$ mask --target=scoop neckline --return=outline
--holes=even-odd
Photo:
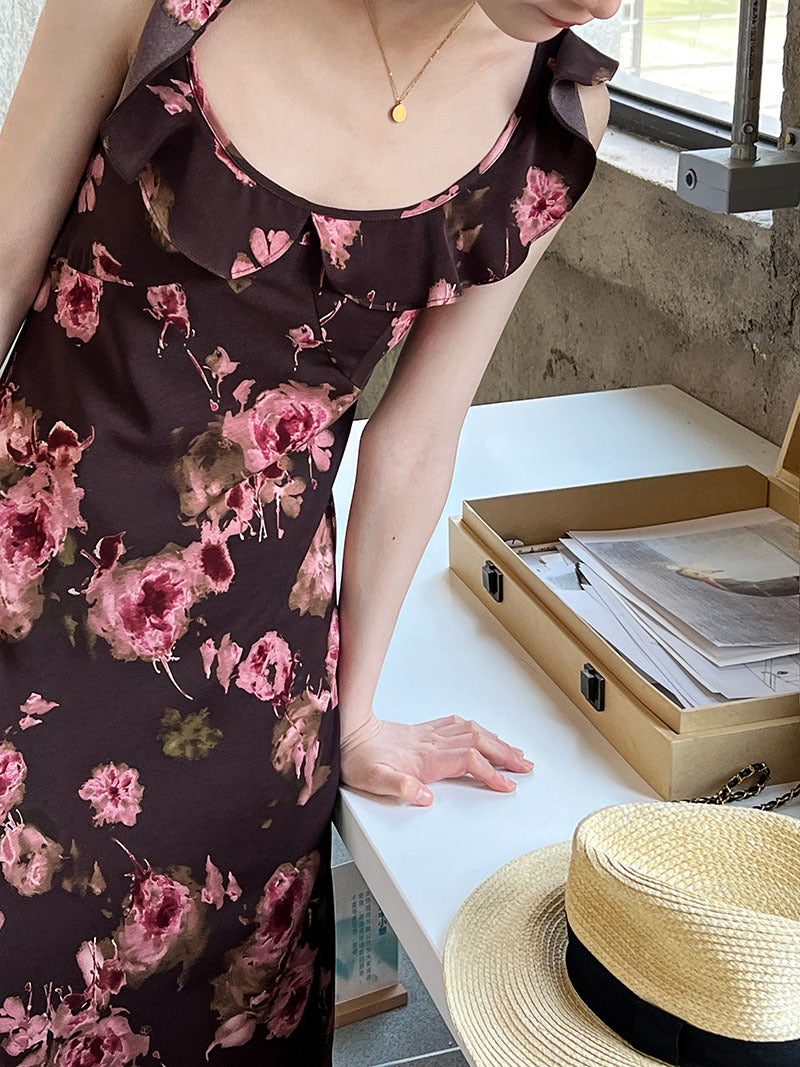
[[[198,109],[217,146],[257,185],[313,214],[356,221],[414,217],[427,214],[466,189],[490,170],[507,151],[519,133],[522,113],[533,86],[539,74],[540,60],[544,53],[544,45],[561,38],[570,31],[565,29],[562,34],[543,42],[536,43],[526,79],[519,97],[505,124],[490,148],[472,168],[459,178],[453,181],[443,190],[415,202],[398,207],[360,210],[316,203],[283,186],[259,170],[237,148],[218,119],[205,93],[194,53],[194,47],[199,35],[195,37],[181,58],[186,77]],[[494,150],[505,136],[506,140],[497,154]],[[202,106],[197,95],[197,88],[201,89]],[[489,165],[482,168],[484,161],[492,157]],[[420,204],[431,205],[418,211]]]

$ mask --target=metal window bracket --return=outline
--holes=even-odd
[[[740,0],[739,37],[731,146],[681,152],[678,159],[677,190],[679,196],[688,202],[718,213],[733,213],[779,208],[800,207],[800,129],[788,128],[783,137],[784,147],[772,150],[757,144],[767,0]]]

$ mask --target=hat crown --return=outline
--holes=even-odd
[[[800,822],[788,816],[749,809],[730,810],[700,804],[645,802],[604,808],[581,821],[575,830],[565,893],[566,914],[572,929],[593,956],[639,997],[701,1029],[744,1041],[772,1041],[800,1039]]]

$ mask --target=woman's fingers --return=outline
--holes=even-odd
[[[516,783],[504,776],[476,747],[445,749],[436,752],[431,759],[431,775],[425,775],[431,781],[462,776],[466,774],[470,774],[493,790],[507,792],[515,791]]]
[[[457,746],[476,747],[488,758],[509,770],[526,773],[533,769],[534,763],[526,759],[522,749],[511,745],[501,739],[497,735],[473,720],[465,720],[462,716],[451,715],[420,724],[431,730],[434,735],[446,739]]]
[[[534,764],[525,758],[521,750],[511,746],[475,722],[463,722],[443,727],[439,730],[438,747],[477,748],[481,753],[494,764],[515,772],[528,773],[533,769]]]
[[[458,716],[452,716],[441,720],[437,720],[437,728],[440,733],[444,735],[459,734],[473,729],[481,731],[489,736],[496,737],[498,736],[473,720],[466,720]]]
[[[440,741],[440,746],[444,745],[457,748],[475,748],[494,765],[513,772],[529,773],[533,767],[533,763],[527,760],[516,750],[492,734],[483,734],[478,731],[471,730],[457,735],[450,735]]]

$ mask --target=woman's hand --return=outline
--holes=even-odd
[[[470,774],[495,791],[512,792],[517,784],[502,773],[498,767],[514,772],[529,773],[535,765],[523,757],[522,750],[511,746],[477,723],[455,715],[413,725],[371,718],[341,742],[342,784],[375,794],[394,797],[413,805],[428,806],[433,803],[433,793],[424,784]]]

